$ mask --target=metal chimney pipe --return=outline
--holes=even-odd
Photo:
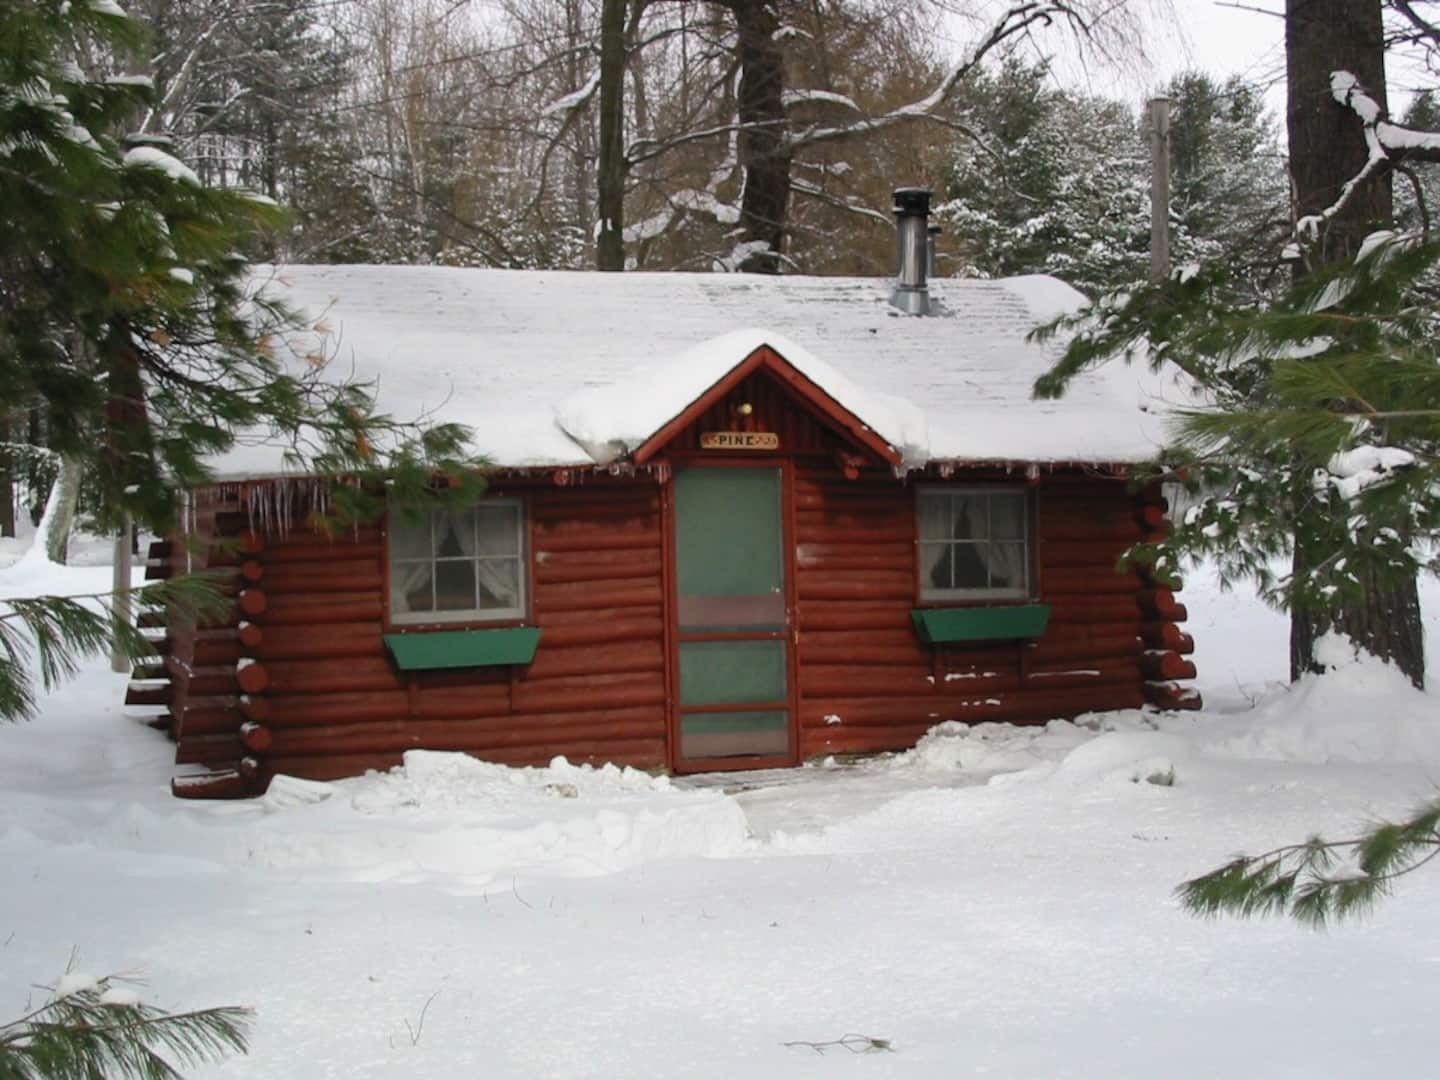
[[[928,225],[927,232],[926,257],[926,279],[936,277],[936,254],[939,237],[943,231],[940,225]]]
[[[894,212],[896,216],[898,267],[898,278],[891,297],[892,304],[909,315],[926,315],[930,311],[927,282],[927,233],[931,188],[899,188],[894,191]]]

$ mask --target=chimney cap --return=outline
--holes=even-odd
[[[894,212],[899,216],[928,216],[932,189],[925,187],[905,187],[894,189]]]

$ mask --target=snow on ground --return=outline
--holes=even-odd
[[[145,973],[144,998],[173,1008],[236,1002],[257,1009],[250,1056],[196,1071],[206,1077],[1005,1077],[1422,1076],[1434,1073],[1433,999],[1440,986],[1440,874],[1422,870],[1368,921],[1318,935],[1281,922],[1197,921],[1177,909],[1172,886],[1232,854],[1402,811],[1432,794],[1440,769],[1440,709],[1389,671],[1335,651],[1336,672],[1284,690],[1285,622],[1240,593],[1223,594],[1201,573],[1187,591],[1207,712],[1166,718],[1131,710],[1032,728],[942,725],[913,751],[860,764],[680,782],[612,768],[509,769],[442,754],[411,754],[402,770],[331,784],[280,782],[263,801],[189,804],[169,797],[170,744],[120,707],[124,680],[97,664],[50,697],[40,720],[0,730],[0,1019],[15,1015],[72,961],[78,971]],[[110,571],[100,564],[19,580],[0,568],[0,594],[105,587]],[[782,1044],[837,1039],[852,1031],[892,1040],[895,1051],[861,1056]]]

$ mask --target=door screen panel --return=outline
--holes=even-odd
[[[677,473],[675,500],[679,618],[681,631],[712,632],[783,629],[785,623],[784,570],[780,512],[780,469],[688,468]]]
[[[782,640],[683,641],[680,646],[680,700],[682,705],[752,704],[786,700],[787,692],[785,644]]]
[[[681,719],[681,758],[692,760],[733,757],[780,756],[789,753],[789,713],[784,710],[684,714]]]

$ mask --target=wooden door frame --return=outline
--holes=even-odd
[[[667,457],[670,474],[662,490],[663,558],[665,601],[666,757],[669,771],[679,774],[795,767],[800,761],[798,626],[795,537],[794,461],[791,455],[776,453],[743,455],[708,452],[678,452]],[[786,755],[756,755],[727,758],[688,760],[680,756],[679,641],[677,522],[675,512],[675,480],[678,470],[689,467],[742,468],[777,468],[780,473],[780,505],[779,509],[786,620],[779,638],[785,647],[787,692],[786,697],[789,749]]]

